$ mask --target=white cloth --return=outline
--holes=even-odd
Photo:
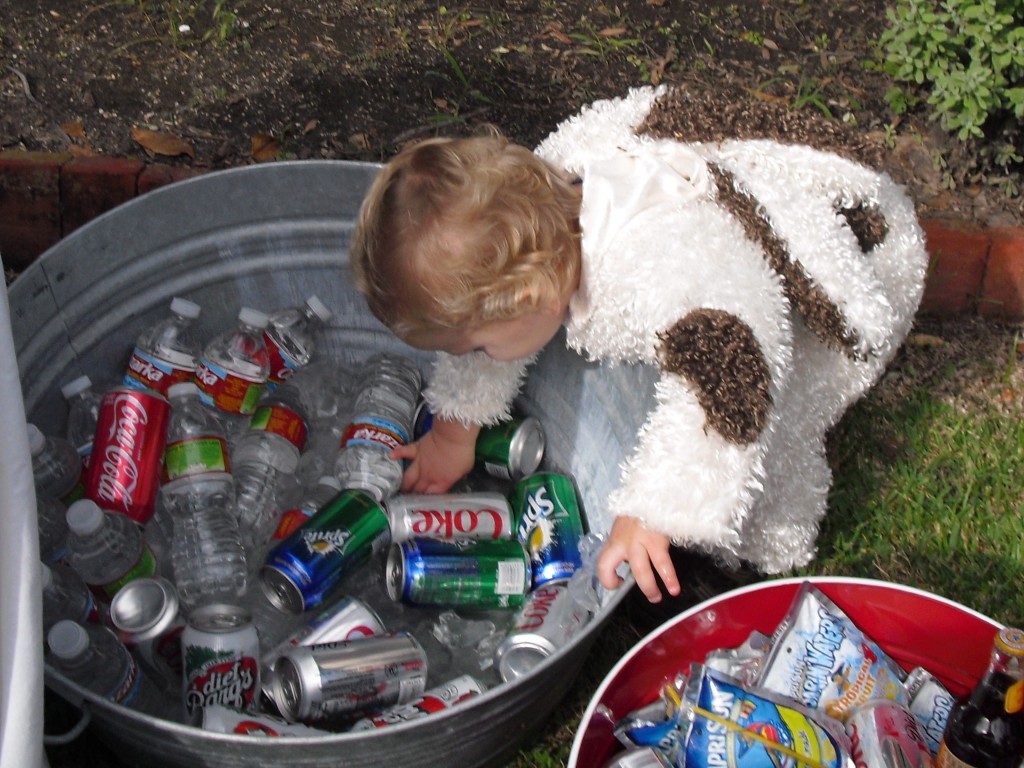
[[[30,768],[47,765],[43,745],[43,685],[41,585],[34,485],[20,381],[11,328],[6,288],[0,301],[0,408],[6,420],[6,434],[0,442],[0,689],[0,768]]]

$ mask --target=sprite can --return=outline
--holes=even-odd
[[[389,537],[388,514],[364,491],[350,489],[342,491],[270,552],[261,573],[261,585],[269,600],[280,609],[299,613],[320,605],[348,571],[364,563],[372,554],[385,546]]]
[[[584,533],[584,521],[572,477],[552,472],[543,472],[524,478],[514,486],[511,496],[512,507],[516,518],[516,537],[530,555],[532,570],[532,585],[534,589],[550,582],[569,579],[577,569],[583,567],[579,546]]]

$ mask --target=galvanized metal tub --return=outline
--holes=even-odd
[[[208,335],[233,323],[240,305],[271,309],[300,303],[314,292],[335,312],[319,348],[332,358],[358,360],[377,350],[399,351],[427,365],[429,357],[398,342],[373,318],[348,280],[346,251],[362,196],[380,167],[373,164],[313,161],[280,163],[212,173],[151,192],[90,222],[53,247],[17,279],[9,291],[11,321],[27,416],[45,432],[62,432],[66,410],[59,386],[83,372],[99,382],[122,368],[138,330],[164,315],[172,296],[185,296],[204,306],[198,332]],[[602,626],[625,593],[619,589],[581,635],[527,675],[448,712],[373,733],[339,734],[317,739],[261,740],[213,733],[149,717],[109,703],[46,667],[46,685],[86,712],[96,733],[122,756],[146,766],[373,766],[498,765],[547,719],[573,681]],[[604,505],[653,399],[654,372],[642,366],[598,367],[569,352],[557,339],[542,354],[523,393],[520,407],[543,422],[548,440],[543,468],[570,473],[576,478],[592,531],[607,531],[611,519]]]

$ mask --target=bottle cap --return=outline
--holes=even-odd
[[[83,375],[74,379],[70,382],[64,385],[61,389],[62,394],[67,400],[91,387],[92,383],[90,379],[87,375]]]
[[[31,456],[36,456],[41,453],[45,446],[45,442],[46,438],[35,424],[28,423],[28,437]]]
[[[306,302],[307,305],[312,311],[321,321],[326,322],[332,317],[332,313],[317,296],[311,295]]]
[[[66,518],[69,528],[74,534],[87,535],[96,531],[102,526],[104,518],[104,512],[95,502],[89,499],[79,499],[69,506],[66,514]]]
[[[41,570],[41,585],[44,590],[50,586],[53,582],[52,570],[50,568],[47,564],[40,562]]]
[[[193,320],[197,318],[201,313],[201,309],[199,305],[189,300],[179,297],[173,297],[170,307],[171,312],[180,316]]]
[[[198,396],[200,391],[197,385],[192,381],[186,381],[184,382],[179,382],[170,386],[167,391],[168,397],[171,398],[187,396]]]
[[[50,630],[47,636],[47,641],[51,651],[56,656],[63,659],[71,659],[83,653],[89,647],[89,638],[87,632],[82,626],[71,620],[64,619],[57,622]]]
[[[1000,630],[996,636],[995,644],[998,649],[1011,656],[1018,657],[1024,657],[1024,630],[1011,627],[1005,627]]]
[[[268,326],[269,319],[268,315],[261,311],[247,307],[242,307],[237,318],[241,324],[254,326],[259,329],[264,329]]]

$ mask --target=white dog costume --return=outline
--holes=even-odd
[[[587,358],[612,363],[648,362],[661,366],[656,401],[607,507],[613,515],[633,515],[677,544],[700,548],[732,563],[743,559],[766,573],[779,573],[810,562],[832,477],[825,456],[825,434],[882,373],[909,330],[922,293],[927,260],[923,236],[909,199],[890,177],[837,154],[768,139],[680,141],[665,116],[687,108],[685,93],[642,87],[619,99],[597,102],[560,125],[536,150],[540,157],[583,178],[581,287],[571,300],[566,326],[568,345]],[[531,359],[500,364],[479,353],[455,357],[441,353],[424,396],[435,414],[488,425],[506,417]]]

